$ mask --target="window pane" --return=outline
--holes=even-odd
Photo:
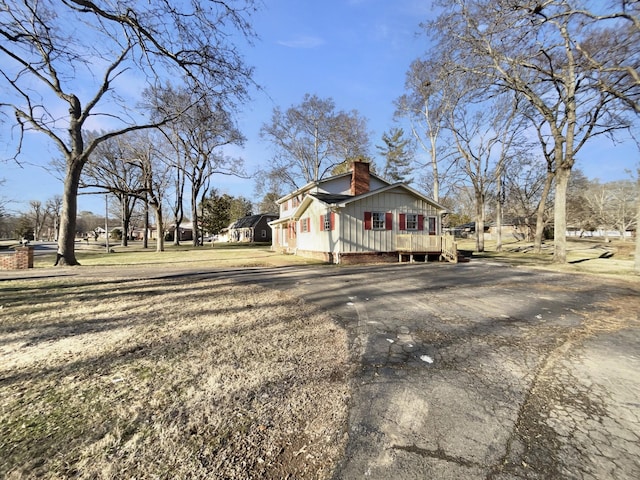
[[[435,235],[436,233],[436,218],[434,217],[429,217],[428,221],[429,227],[429,234],[431,235]]]
[[[417,230],[418,228],[418,215],[416,214],[407,214],[406,217],[406,229],[409,230]]]
[[[385,229],[385,216],[384,212],[373,212],[372,215],[372,225],[373,229]]]

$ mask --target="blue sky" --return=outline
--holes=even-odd
[[[265,0],[265,7],[252,19],[258,38],[253,47],[245,49],[247,64],[255,66],[255,81],[264,87],[265,92],[255,92],[252,101],[239,116],[240,127],[247,138],[245,149],[230,153],[243,156],[248,172],[269,164],[271,148],[259,138],[260,127],[270,119],[273,108],[278,106],[284,109],[300,103],[306,93],[333,99],[338,110],[356,110],[367,119],[371,134],[372,151],[374,155],[383,133],[393,127],[394,100],[403,93],[405,74],[412,60],[424,53],[429,47],[425,36],[420,34],[419,23],[435,15],[428,0],[326,0],[321,2],[301,0]],[[45,143],[43,136],[30,135],[28,165],[21,169],[12,163],[0,163],[0,179],[5,179],[5,184],[0,187],[0,196],[16,200],[9,206],[13,210],[27,210],[29,200],[45,201],[63,190],[61,181],[37,165],[46,166],[49,158],[59,156],[54,147]],[[576,164],[591,178],[599,178],[604,181],[626,178],[625,169],[633,169],[638,161],[638,150],[629,144],[615,146],[602,137],[589,143]],[[235,195],[253,196],[253,181],[221,177],[213,179],[213,188]],[[80,196],[78,210],[90,210],[100,214],[104,208],[104,197]],[[11,154],[3,145],[0,154],[4,159]],[[0,139],[4,140],[9,135],[4,124]]]

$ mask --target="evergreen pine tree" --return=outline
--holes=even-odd
[[[413,181],[413,177],[410,176],[413,170],[412,165],[413,156],[411,140],[404,137],[404,129],[395,127],[383,134],[382,139],[385,145],[376,147],[386,160],[383,175],[387,179],[393,183],[402,182],[409,184]]]

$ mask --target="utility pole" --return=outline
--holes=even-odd
[[[106,249],[106,253],[109,253],[109,241],[108,220],[108,194],[105,194],[105,229]]]

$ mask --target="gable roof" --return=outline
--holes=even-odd
[[[276,203],[279,204],[283,203],[288,200],[295,197],[301,193],[320,187],[324,183],[332,182],[339,179],[352,176],[352,170],[344,173],[332,176],[316,181],[310,182],[294,191],[276,200]],[[372,177],[385,184],[390,185],[390,182],[372,172],[369,172],[370,177]]]
[[[247,228],[255,227],[263,217],[267,217],[267,222],[278,217],[279,216],[272,214],[255,214],[257,215],[252,215],[241,218],[230,224],[228,228],[230,229]]]
[[[382,193],[395,189],[401,189],[405,190],[411,194],[432,205],[438,209],[446,213],[447,209],[433,200],[414,189],[403,183],[399,182],[371,191],[369,191],[357,196],[343,195],[334,195],[311,194],[309,195],[329,205],[334,205],[339,208],[343,208],[348,204]]]

